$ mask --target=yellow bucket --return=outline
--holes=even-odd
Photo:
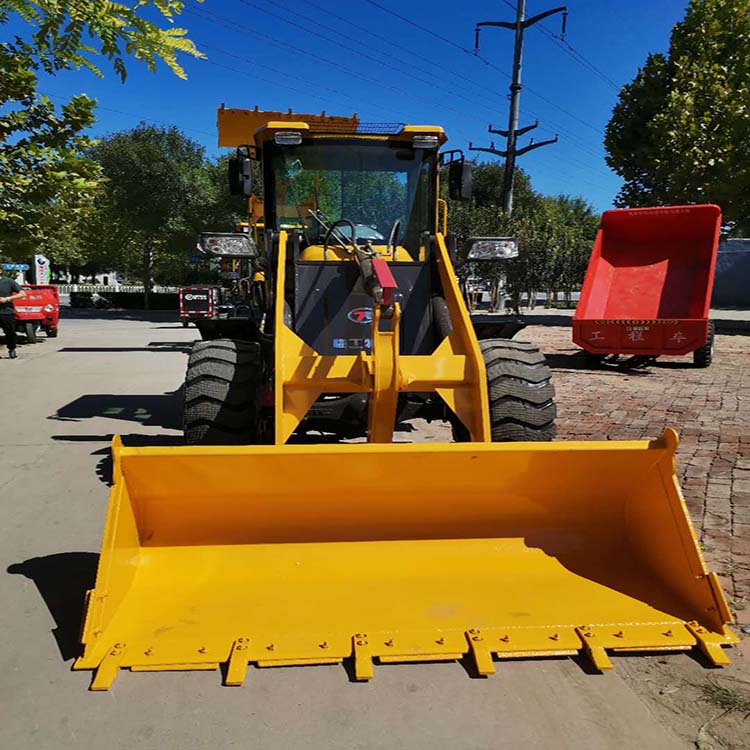
[[[432,445],[422,444],[145,448],[123,448],[117,438],[113,447],[115,472],[96,584],[89,594],[82,639],[85,649],[75,668],[97,670],[91,687],[106,690],[122,666],[138,671],[227,668],[226,683],[241,684],[249,662],[261,666],[334,663],[353,656],[357,678],[371,678],[373,662],[455,659],[470,653],[480,673],[493,672],[495,658],[586,653],[600,670],[612,666],[606,651],[683,650],[698,645],[715,664],[728,662],[721,647],[738,641],[725,626],[731,617],[716,577],[706,570],[673,472],[677,434],[669,429],[658,441]]]

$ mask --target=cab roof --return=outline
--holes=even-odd
[[[356,136],[389,140],[403,140],[418,135],[436,135],[440,146],[448,140],[441,127],[428,125],[410,125],[403,123],[363,123],[355,112],[351,117],[330,115],[323,111],[319,115],[295,113],[290,109],[286,112],[266,111],[261,110],[256,106],[254,110],[228,109],[222,104],[217,111],[217,121],[219,136],[218,146],[235,147],[243,145],[257,145],[272,138],[276,131],[292,129],[305,132],[310,135],[333,136],[331,135]]]

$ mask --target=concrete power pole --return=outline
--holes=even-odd
[[[538,121],[522,128],[518,128],[520,103],[523,42],[525,29],[556,13],[563,13],[563,37],[565,32],[565,20],[568,9],[564,6],[552,9],[526,19],[525,14],[526,0],[517,0],[517,10],[515,22],[486,21],[477,23],[475,31],[475,55],[478,51],[480,28],[485,26],[506,28],[515,31],[515,39],[512,80],[510,86],[510,108],[507,130],[493,129],[490,124],[488,131],[506,138],[506,151],[497,150],[493,141],[489,148],[474,147],[470,142],[469,150],[491,153],[495,155],[505,157],[505,163],[503,193],[503,211],[506,216],[512,215],[514,174],[516,158],[537,148],[557,142],[558,135],[551,139],[535,143],[533,138],[528,146],[517,148],[517,138],[532,130],[538,126]]]

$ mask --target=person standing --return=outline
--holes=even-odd
[[[10,359],[16,359],[16,324],[14,314],[13,300],[24,299],[26,294],[15,280],[5,277],[2,263],[0,263],[0,328],[5,336]]]

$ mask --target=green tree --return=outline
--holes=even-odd
[[[607,128],[605,142],[608,164],[626,181],[617,199],[619,205],[641,205],[715,202],[722,207],[726,223],[736,234],[750,231],[750,0],[691,0],[684,19],[673,28],[668,56],[651,55],[632,83],[624,87]]]
[[[186,77],[177,59],[179,53],[201,56],[182,28],[164,28],[146,18],[156,13],[170,25],[185,4],[177,0],[134,0],[128,4],[86,0],[0,0],[0,25],[12,20],[25,22],[28,34],[0,44],[0,252],[21,258],[44,244],[45,248],[85,215],[97,190],[100,174],[97,165],[82,154],[92,146],[84,132],[94,121],[94,100],[80,94],[58,108],[39,91],[39,75],[50,76],[62,70],[86,68],[101,77],[102,73],[96,62],[101,56],[110,62],[122,81],[126,80],[126,58],[134,58],[153,71],[161,60],[178,76]]]
[[[519,256],[509,261],[466,263],[458,267],[458,274],[463,282],[470,276],[480,278],[489,283],[491,309],[497,309],[503,285],[509,293],[515,309],[519,308],[521,296],[526,294],[533,303],[536,291],[546,291],[553,294],[561,290],[568,295],[581,285],[600,218],[583,198],[566,196],[544,196],[534,191],[529,178],[521,169],[517,171],[515,183],[515,210],[512,219],[504,216],[502,210],[503,167],[496,164],[478,164],[475,169],[473,197],[469,202],[449,202],[450,231],[458,236],[459,249],[463,247],[467,238],[474,236],[515,236],[519,244]],[[447,190],[443,179],[442,196],[447,198]]]
[[[206,161],[203,147],[174,127],[165,128],[143,124],[131,130],[117,133],[104,138],[89,150],[88,156],[99,164],[105,179],[104,188],[96,204],[96,218],[86,240],[91,255],[97,252],[100,261],[141,278],[144,284],[147,302],[154,278],[172,282],[187,265],[189,256],[193,254],[198,233],[207,229],[230,231],[239,217],[247,213],[246,202],[230,200],[227,196],[225,159],[216,164]]]

